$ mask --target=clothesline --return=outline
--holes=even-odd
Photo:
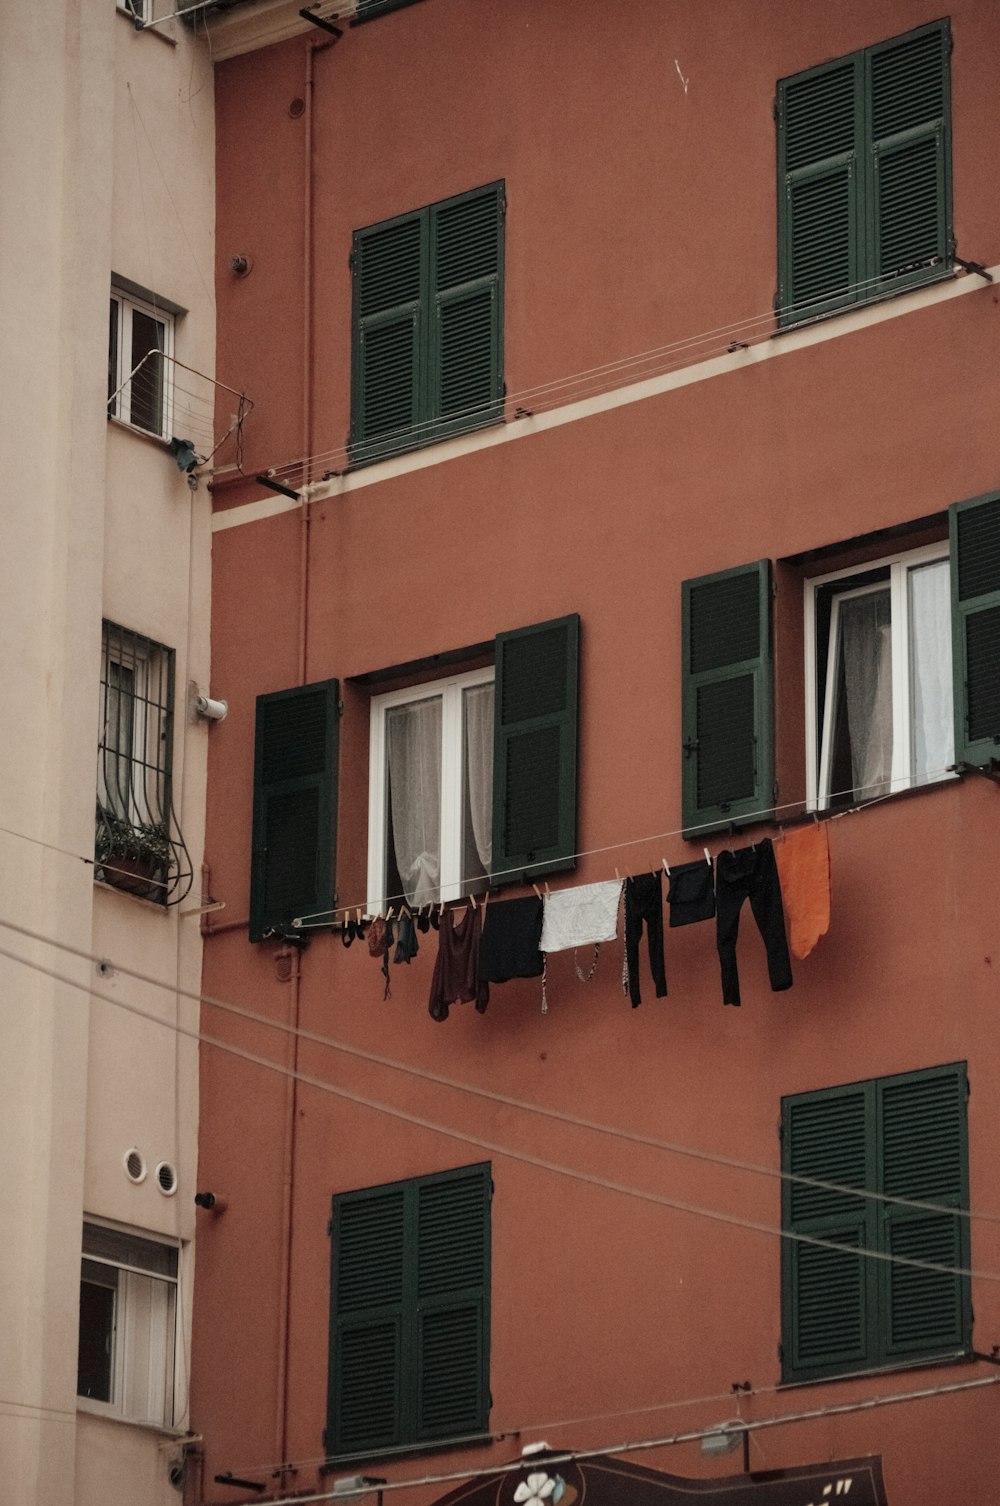
[[[756,822],[777,826],[780,837],[783,828],[837,819],[860,812],[883,802],[912,792],[915,786],[889,791],[841,809],[808,810],[808,801],[802,798],[739,816],[739,827],[734,823],[722,829],[718,820],[609,844],[567,855],[565,861],[606,855],[626,848],[663,842],[680,837],[718,834],[723,830],[731,838],[736,832]],[[352,916],[370,915],[367,896],[363,903],[341,905],[292,918],[291,925],[296,930],[337,929],[336,916],[343,915],[342,930]],[[489,876],[491,888],[496,888],[496,880],[521,878],[526,885],[533,882],[529,875],[533,868],[545,868],[544,861],[495,871]],[[950,765],[926,771],[921,788],[946,776],[963,772],[962,766]],[[383,896],[383,902],[390,908],[405,904],[412,909],[405,892]],[[858,789],[834,791],[827,798],[831,801],[853,794],[857,797]],[[469,889],[478,881],[476,876],[460,879],[460,888]],[[431,901],[432,908],[445,909],[446,900]],[[776,819],[779,812],[798,811],[797,815]],[[866,788],[882,788],[883,781]],[[471,895],[463,894],[462,901],[467,902]]]

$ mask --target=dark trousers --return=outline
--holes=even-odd
[[[625,889],[625,936],[630,998],[633,1009],[641,1003],[638,969],[639,957],[639,944],[644,921],[646,925],[648,959],[657,997],[664,997],[667,993],[664,958],[661,873],[658,871],[627,879]]]
[[[744,900],[749,897],[752,912],[765,945],[772,991],[782,991],[792,986],[792,977],[779,879],[771,841],[766,838],[752,846],[733,851],[719,852],[716,862],[717,944],[720,960],[724,1004],[740,1006],[741,1002],[736,952],[740,913]]]

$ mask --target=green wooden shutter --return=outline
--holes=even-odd
[[[496,674],[494,737],[492,882],[516,882],[525,871],[531,877],[575,868],[576,846],[577,722],[580,616],[573,615],[498,635],[496,642]]]
[[[968,1209],[967,1082],[964,1063],[877,1081],[880,1160],[878,1186],[888,1196],[926,1201],[960,1210]],[[968,1277],[931,1272],[909,1265],[880,1262],[880,1363],[968,1350],[971,1342],[971,1309]],[[968,1219],[960,1214],[928,1212],[886,1203],[882,1211],[883,1229],[882,1247],[888,1254],[938,1265],[967,1268],[969,1264]]]
[[[871,218],[869,226],[870,262],[868,276],[881,282],[892,279],[893,289],[924,281],[934,268],[945,269],[951,235],[950,176],[949,28],[945,21],[869,49],[867,56],[871,147]]]
[[[957,504],[950,509],[950,529],[955,715],[955,761],[981,766],[1000,758],[1000,498],[995,495]]]
[[[334,1196],[330,1229],[332,1240],[328,1420],[324,1445],[331,1456],[346,1456],[483,1433],[487,1429],[489,1412],[490,1222],[491,1172],[488,1162],[431,1176]]]
[[[259,941],[272,931],[285,929],[296,916],[331,910],[334,887],[339,685],[335,679],[257,698],[250,910],[250,940]]]
[[[695,836],[708,829],[767,817],[773,807],[772,689],[770,609],[770,562],[766,560],[682,583],[682,725],[683,729],[682,800],[684,835]]]
[[[413,431],[420,421],[424,404],[423,348],[426,340],[423,292],[426,281],[426,211],[387,222],[355,233],[352,261],[354,280],[351,453],[355,462],[397,452],[413,443]]]
[[[502,353],[503,183],[497,183],[430,208],[430,336],[428,414],[441,421],[435,430],[435,437],[496,421],[503,390]]]
[[[331,1285],[331,1334],[326,1448],[334,1455],[396,1447],[405,1440],[403,1381],[403,1355],[406,1297],[406,1206],[405,1183],[333,1198]]]
[[[351,24],[354,25],[363,22],[416,3],[416,0],[357,0],[357,13]]]
[[[417,1212],[416,1353],[415,1436],[420,1440],[456,1437],[484,1432],[488,1423],[490,1196],[490,1167],[483,1164],[422,1181],[416,1186]]]
[[[860,54],[778,83],[779,323],[785,325],[812,318],[854,301],[862,274],[860,245],[863,193],[862,144],[859,139],[863,75]]]
[[[874,1319],[870,1264],[860,1252],[877,1240],[877,1211],[871,1200],[786,1180],[782,1187],[782,1229],[844,1246],[845,1253],[796,1239],[782,1240],[783,1350],[783,1380],[792,1381],[864,1368],[869,1359]],[[863,1083],[783,1100],[782,1130],[783,1170],[794,1175],[866,1190],[874,1189],[876,1174],[873,1083]]]

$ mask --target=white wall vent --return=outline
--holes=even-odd
[[[132,1147],[123,1155],[123,1164],[126,1174],[130,1181],[137,1184],[145,1180],[147,1173],[147,1168],[145,1160],[138,1148]]]
[[[172,1164],[166,1161],[160,1161],[156,1167],[155,1176],[161,1193],[169,1197],[177,1193],[178,1179],[176,1169]]]

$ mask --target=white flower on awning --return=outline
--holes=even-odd
[[[565,1490],[565,1483],[561,1476],[550,1477],[544,1471],[531,1474],[517,1486],[513,1497],[518,1506],[557,1506]]]

